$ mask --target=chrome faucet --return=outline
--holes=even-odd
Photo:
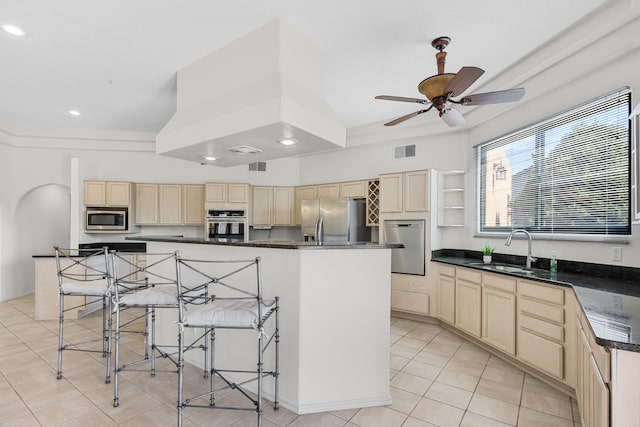
[[[509,235],[505,243],[505,246],[510,246],[512,238],[516,233],[522,233],[526,235],[528,239],[528,252],[526,260],[526,268],[529,269],[531,268],[531,263],[537,261],[537,258],[532,256],[532,237],[530,233],[526,230],[522,229],[514,229]]]

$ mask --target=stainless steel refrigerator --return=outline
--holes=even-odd
[[[301,205],[301,230],[304,237],[319,242],[361,242],[370,241],[370,229],[366,227],[366,203],[364,199],[355,199],[342,198],[338,199],[324,199],[302,200]]]

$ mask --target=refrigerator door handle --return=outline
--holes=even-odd
[[[318,243],[322,243],[324,238],[324,229],[323,218],[321,215],[317,217],[315,231],[316,242]]]

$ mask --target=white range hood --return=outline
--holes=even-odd
[[[177,111],[156,137],[156,152],[163,155],[225,167],[344,148],[346,140],[346,129],[319,93],[322,89],[322,62],[319,50],[292,27],[279,19],[268,24],[195,62],[177,73]],[[290,137],[298,141],[295,145],[285,146],[278,141]],[[217,160],[208,162],[204,156],[214,156]],[[254,149],[258,151],[248,154],[243,153]]]

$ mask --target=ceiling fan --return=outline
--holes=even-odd
[[[477,67],[462,67],[458,73],[444,73],[445,59],[447,54],[444,50],[452,40],[448,37],[440,37],[433,40],[431,44],[438,51],[435,56],[437,61],[438,73],[423,80],[418,86],[418,91],[424,95],[427,99],[382,95],[374,98],[379,99],[423,104],[427,108],[400,117],[385,124],[385,126],[392,126],[429,111],[434,107],[438,110],[440,116],[446,124],[452,127],[460,125],[466,121],[460,112],[453,108],[450,104],[458,104],[468,106],[512,102],[520,101],[526,91],[522,88],[468,95],[456,101],[452,97],[458,96],[471,86],[485,71]]]

